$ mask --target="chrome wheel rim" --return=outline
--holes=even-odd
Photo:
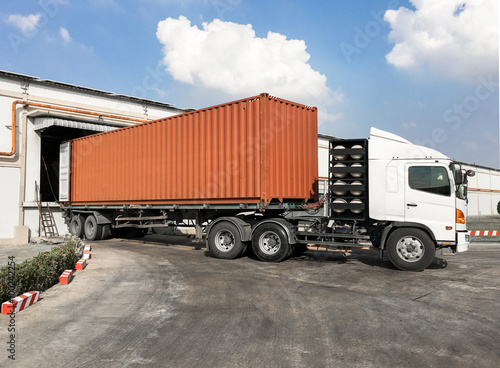
[[[406,262],[416,262],[420,260],[423,256],[425,252],[425,247],[421,240],[413,236],[407,236],[400,239],[397,244],[397,253],[400,258]]]
[[[215,238],[215,245],[218,250],[222,252],[227,252],[231,250],[234,246],[235,244],[235,238],[233,234],[229,231],[227,230],[221,230],[216,233]]]
[[[273,255],[277,253],[280,249],[281,247],[281,240],[279,236],[275,232],[271,231],[267,231],[261,235],[259,239],[259,247],[264,254],[269,255]]]

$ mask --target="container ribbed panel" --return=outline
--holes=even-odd
[[[78,139],[72,140],[71,202],[75,204],[152,203],[249,203],[278,201],[302,201],[314,199],[318,168],[317,149],[317,109],[309,107],[263,94],[255,97],[190,112],[150,122]]]

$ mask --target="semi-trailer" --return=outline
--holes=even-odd
[[[372,248],[385,252],[396,267],[403,270],[422,270],[432,264],[437,248],[449,246],[455,253],[468,250],[469,238],[466,228],[467,198],[467,176],[473,175],[436,150],[416,145],[396,135],[372,128],[369,139],[332,139],[329,143],[329,180],[327,193],[320,199],[318,193],[317,109],[261,93],[256,96],[149,122],[64,142],[60,149],[60,204],[71,233],[96,241],[109,236],[142,236],[148,229],[195,224],[198,238],[204,233],[208,250],[217,258],[230,259],[242,256],[250,245],[259,260],[278,262],[313,245],[333,249]],[[318,216],[318,209],[327,205],[328,215]]]

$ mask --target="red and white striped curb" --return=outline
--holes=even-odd
[[[87,260],[83,258],[79,260],[75,265],[75,270],[81,270],[85,269],[86,265],[87,265],[86,261]]]
[[[39,300],[39,296],[40,292],[36,291],[30,291],[19,296],[15,298],[3,303],[1,311],[2,314],[10,314],[19,312],[24,309],[32,305]]]
[[[91,246],[85,246],[83,253],[83,259],[88,260],[86,259],[90,259],[91,255],[90,256]]]
[[[65,270],[61,275],[59,278],[60,284],[69,284],[71,281],[73,277],[73,270]]]
[[[500,236],[500,231],[471,231],[468,233],[472,236]]]

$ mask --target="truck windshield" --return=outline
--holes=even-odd
[[[467,177],[461,168],[462,167],[458,164],[451,164],[451,169],[453,173],[453,177],[455,178],[457,174],[455,173],[460,172],[462,176],[462,183],[460,184],[456,184],[455,187],[456,194],[457,198],[465,200],[467,199],[467,190],[468,182]]]

